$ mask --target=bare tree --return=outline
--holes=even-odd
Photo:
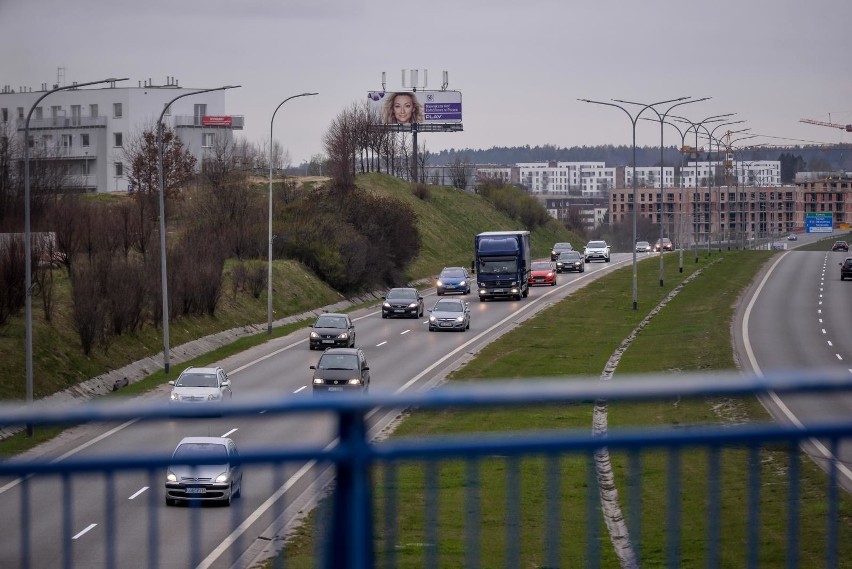
[[[462,157],[458,157],[452,161],[449,167],[449,173],[451,184],[454,188],[463,189],[467,188],[470,180],[470,173],[472,170],[472,164],[466,156]]]
[[[351,185],[354,179],[355,171],[355,161],[358,148],[358,140],[356,132],[358,123],[357,118],[358,106],[354,105],[343,111],[335,118],[324,136],[324,146],[329,159],[329,175],[336,181],[346,186]]]

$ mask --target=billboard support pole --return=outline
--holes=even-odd
[[[418,172],[418,152],[417,131],[418,133],[417,123],[412,123],[413,156],[413,163],[412,174],[414,183],[418,183],[419,179]]]

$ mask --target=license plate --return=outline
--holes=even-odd
[[[450,327],[453,325],[450,323],[442,323],[444,322],[440,323],[440,327]]]
[[[493,293],[502,293],[505,291],[502,289],[495,289],[494,288]]]
[[[192,487],[190,488],[186,488],[186,490],[185,490],[187,494],[202,494],[206,493],[206,488],[198,488]]]
[[[543,278],[537,277],[536,279],[535,277],[535,282],[543,282],[544,280]]]
[[[404,309],[395,309],[394,312],[399,313],[401,313],[405,311]]]
[[[341,387],[330,387],[329,386],[328,391],[343,391],[343,388]]]
[[[321,343],[326,344],[331,344],[335,341],[328,339],[330,340],[322,340]]]

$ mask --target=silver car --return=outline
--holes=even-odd
[[[470,325],[470,311],[468,303],[460,299],[440,299],[430,311],[429,322],[429,331],[442,330],[454,330],[463,331],[469,329]]]
[[[175,505],[181,501],[216,501],[230,506],[232,499],[241,495],[242,474],[237,447],[232,439],[223,437],[185,437],[178,444],[172,456],[172,461],[167,470],[165,486],[165,502],[167,506]]]
[[[170,404],[222,402],[232,398],[231,382],[222,367],[191,367],[184,370],[176,381],[168,381],[172,388],[170,396]]]

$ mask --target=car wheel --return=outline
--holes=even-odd
[[[465,328],[467,330],[471,329],[470,328],[470,321],[468,321]]]
[[[529,288],[528,288],[523,291],[522,296],[523,298],[527,298],[529,293]]]
[[[387,316],[383,311],[382,316],[382,318],[385,319],[387,318]]]
[[[555,279],[554,279],[552,283],[551,282],[551,286],[556,286],[557,283]]]
[[[234,498],[241,498],[242,496],[242,478],[240,478],[240,482],[235,494],[234,493]]]
[[[234,495],[233,488],[233,484],[231,484],[228,495],[225,499],[222,500],[223,505],[227,507],[231,507],[232,501]]]
[[[169,507],[177,505],[176,504],[176,500],[174,500],[168,497],[166,497],[165,500],[165,505]]]
[[[428,329],[429,332],[434,332],[435,330],[435,328],[431,326],[429,326]]]
[[[437,296],[442,296],[444,293],[440,291],[437,291]]]
[[[605,260],[606,263],[609,263],[610,262],[610,258],[608,256]]]
[[[482,296],[479,296],[479,300],[480,302],[484,302],[485,300],[486,299]]]

